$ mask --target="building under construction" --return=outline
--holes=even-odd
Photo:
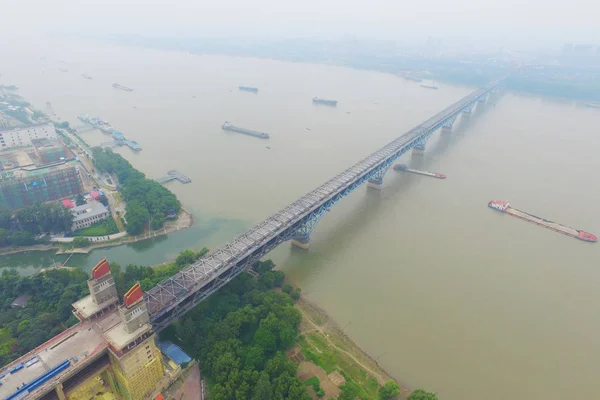
[[[83,191],[83,187],[79,169],[75,161],[64,161],[59,163],[42,167],[32,166],[20,168],[8,169],[0,171],[0,207],[16,209],[37,203],[51,201],[79,194]]]

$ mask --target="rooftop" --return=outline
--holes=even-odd
[[[107,345],[106,341],[102,336],[103,332],[121,321],[117,313],[111,313],[106,318],[89,323],[78,324],[66,330],[0,370],[0,376],[17,364],[24,364],[23,368],[11,374],[7,374],[1,378],[0,399],[5,399],[17,390],[24,383],[28,383],[37,378],[66,360],[71,360],[71,366],[63,374],[76,368],[78,363],[97,356],[105,350]],[[56,380],[52,380],[42,387],[56,384]],[[73,360],[74,356],[78,361]]]
[[[17,167],[13,169],[7,169],[0,172],[0,180],[14,178],[28,178],[47,174],[51,172],[69,169],[77,165],[75,160],[67,160],[56,163],[43,166],[37,166],[33,164],[22,166],[24,167]],[[0,159],[2,159],[5,154],[0,154]],[[31,157],[31,154],[27,155]],[[6,168],[6,164],[3,165]]]
[[[131,333],[127,332],[125,323],[120,323],[114,326],[104,334],[104,336],[108,342],[118,349],[122,349],[128,344],[153,328],[148,324],[144,324],[137,329]]]
[[[24,295],[20,296],[19,296],[12,302],[11,307],[18,307],[25,308],[27,305],[30,296]]]
[[[105,301],[105,302],[98,304],[94,302],[92,297],[93,296],[89,295],[72,304],[74,308],[84,319],[87,319],[101,310],[106,308],[112,304],[118,302],[118,298],[114,297]]]
[[[50,127],[54,128],[52,124],[50,123],[41,123],[39,124],[34,124],[15,127],[1,128],[0,126],[0,134],[11,133],[9,132],[14,131],[28,129],[39,127]]]
[[[74,222],[87,218],[93,217],[105,213],[109,210],[101,203],[97,201],[93,201],[83,205],[75,207],[70,210],[74,213]]]

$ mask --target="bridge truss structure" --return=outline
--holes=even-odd
[[[188,311],[234,278],[283,242],[290,240],[307,241],[318,222],[336,203],[366,182],[381,184],[385,175],[396,159],[414,147],[422,145],[439,128],[450,127],[461,112],[470,113],[475,103],[484,100],[488,94],[502,84],[507,77],[503,77],[468,95],[373,153],[244,233],[144,293],[152,324],[156,331],[161,331]]]

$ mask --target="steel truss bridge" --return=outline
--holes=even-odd
[[[244,233],[236,237],[228,243],[162,282],[144,294],[152,324],[157,332],[162,330],[200,302],[223,286],[279,245],[285,241],[292,240],[302,243],[308,243],[309,236],[321,218],[338,202],[365,182],[376,186],[381,184],[385,175],[396,159],[414,147],[423,148],[427,139],[437,130],[443,127],[450,128],[460,113],[470,113],[477,101],[485,101],[487,95],[499,86],[507,77],[503,77],[470,94],[365,158]]]

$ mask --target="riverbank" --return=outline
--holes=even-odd
[[[165,235],[182,230],[190,228],[194,223],[193,215],[188,211],[182,208],[177,218],[173,220],[165,222],[162,228],[152,231],[147,231],[139,235],[131,236],[127,236],[113,240],[95,243],[85,247],[77,248],[70,247],[64,244],[57,243],[47,244],[41,244],[30,246],[13,247],[0,250],[0,255],[6,255],[24,253],[32,251],[45,251],[56,250],[56,255],[69,254],[87,254],[97,249],[119,246],[124,244],[133,243],[150,239]]]
[[[378,391],[380,386],[391,380],[395,381],[401,388],[401,398],[405,399],[411,392],[409,388],[400,382],[378,364],[378,362],[347,336],[342,328],[321,308],[316,304],[302,297],[295,303],[302,315],[302,321],[300,327],[299,345],[287,353],[293,358],[300,362],[298,375],[302,378],[306,377],[317,376],[321,386],[327,394],[335,395],[340,394],[334,389],[340,385],[342,379],[347,383],[351,381],[356,384],[367,398],[378,399]],[[319,374],[321,369],[324,373]],[[301,351],[302,356],[298,356]]]

